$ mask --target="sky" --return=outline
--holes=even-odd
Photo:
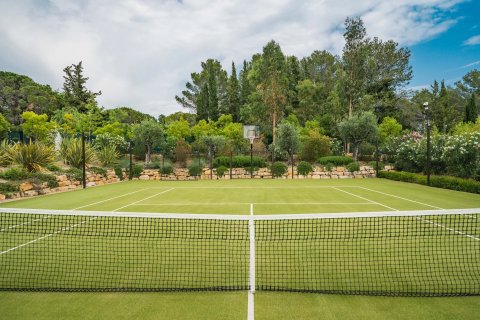
[[[88,90],[103,92],[98,98],[99,105],[108,108],[127,106],[155,116],[186,110],[177,104],[174,97],[182,92],[192,72],[200,71],[200,63],[209,58],[218,59],[229,73],[232,60],[240,67],[244,59],[250,59],[253,54],[261,52],[264,45],[272,39],[278,42],[286,55],[294,55],[300,58],[310,55],[314,50],[326,50],[340,55],[344,44],[343,35],[344,18],[359,16],[363,19],[369,36],[398,42],[400,46],[410,48],[414,77],[407,87],[413,89],[428,88],[433,81],[444,79],[447,85],[452,85],[471,69],[480,69],[480,0],[219,0],[0,0],[0,70],[27,75],[37,82],[50,85],[53,89],[61,90],[63,82],[63,70],[66,66],[83,61]]]

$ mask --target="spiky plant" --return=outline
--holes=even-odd
[[[79,169],[82,165],[82,144],[81,139],[75,138],[70,139],[66,139],[62,140],[60,147],[60,154],[63,160],[68,164]],[[88,142],[85,145],[85,161],[86,165],[87,165],[93,162],[95,158],[95,154],[93,149]]]
[[[115,145],[104,145],[99,148],[96,153],[97,158],[104,167],[111,167],[117,163],[119,156],[119,154]]]
[[[40,143],[30,143],[28,144],[21,143],[17,143],[7,148],[6,154],[7,160],[22,167],[26,170],[30,172],[36,172],[44,170],[46,166],[54,161],[55,157],[55,149],[51,146],[44,145]]]
[[[0,142],[0,166],[7,166],[12,163],[8,156],[8,153],[7,153],[10,146],[7,141],[6,139],[1,141]]]

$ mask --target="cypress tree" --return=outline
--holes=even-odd
[[[472,93],[468,103],[465,110],[465,117],[464,122],[467,123],[469,122],[474,123],[476,122],[478,116],[478,112],[475,100],[475,95],[476,94]]]

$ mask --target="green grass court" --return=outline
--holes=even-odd
[[[2,203],[0,207],[92,211],[216,214],[250,215],[251,207],[255,215],[391,211],[480,208],[480,195],[471,194],[379,179],[311,180],[269,180],[196,181],[182,182],[134,181],[10,202]],[[10,319],[56,319],[134,319],[245,319],[247,315],[247,291],[224,292],[101,293],[0,292],[0,313]],[[307,293],[272,292],[259,291],[255,295],[255,319],[404,319],[408,318],[425,319],[474,319],[478,317],[479,297],[423,298],[354,296]],[[21,249],[30,250],[32,259],[40,252],[32,247]],[[463,221],[452,227],[462,232]],[[458,245],[460,249],[466,238],[449,245]],[[452,267],[460,270],[462,266],[453,262]],[[20,239],[11,239],[12,244],[18,244]],[[480,230],[471,236],[480,237]]]

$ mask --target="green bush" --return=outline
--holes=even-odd
[[[124,180],[122,167],[119,165],[118,165],[114,167],[115,174],[121,181]]]
[[[307,175],[313,172],[313,168],[311,164],[310,163],[305,161],[301,161],[297,166],[297,168],[298,174],[303,175]]]
[[[165,175],[169,175],[173,173],[174,171],[173,167],[171,166],[173,165],[167,164],[165,165],[164,166],[160,168],[159,172],[161,173],[159,174]]]
[[[155,162],[151,162],[147,164],[144,165],[144,168],[147,169],[161,169],[161,163],[156,161]]]
[[[385,166],[383,162],[380,161],[378,162],[379,170],[383,170]],[[375,170],[376,168],[376,161],[371,161],[369,165]]]
[[[62,170],[59,166],[52,164],[50,164],[46,166],[46,169],[50,171],[50,172],[54,172],[57,173],[61,171]]]
[[[220,167],[216,168],[216,173],[218,177],[222,177],[226,174],[225,173],[230,169],[225,166],[218,166]]]
[[[332,165],[334,164],[328,163],[325,165],[324,166],[325,170],[329,172],[331,172],[334,166]]]
[[[327,157],[322,157],[318,159],[318,163],[322,165],[325,165],[330,164],[334,166],[345,166],[349,164],[350,163],[354,162],[354,159],[349,157],[343,156],[325,156]]]
[[[464,179],[455,177],[447,176],[442,176],[432,175],[430,178],[431,186],[434,187],[454,190],[467,192],[480,194],[480,182],[470,179]],[[380,171],[378,174],[378,178],[384,178],[392,180],[414,183],[425,185],[427,185],[427,178],[425,175],[413,173],[397,171],[395,172]]]
[[[82,144],[81,139],[77,138],[73,138],[71,139],[63,139],[60,146],[60,153],[61,157],[65,160],[67,164],[77,168],[81,168],[82,164]],[[85,144],[85,162],[87,165],[93,161],[95,156],[93,149],[87,141]]]
[[[8,156],[8,151],[10,147],[7,140],[5,139],[1,141],[0,142],[0,166],[7,166],[11,164],[11,160]],[[1,113],[0,115],[1,117]]]
[[[66,169],[65,173],[68,178],[69,179],[71,180],[82,181],[83,175],[83,173],[81,169],[75,168],[71,168],[67,170]]]
[[[188,169],[189,174],[190,176],[194,176],[196,177],[201,175],[202,171],[202,167],[201,167],[196,164],[191,164]]]
[[[96,152],[96,156],[97,158],[104,167],[110,167],[116,164],[118,160],[119,156],[119,154],[115,145],[106,145],[108,146],[103,146],[99,148]]]
[[[348,164],[347,163],[346,167],[349,172],[355,172],[360,170],[360,167],[358,163],[356,162],[352,162]]]
[[[0,173],[0,177],[1,179],[17,181],[27,179],[29,175],[29,174],[27,171],[15,168],[12,168]]]
[[[16,143],[7,149],[7,154],[6,156],[11,163],[17,164],[22,167],[26,170],[30,172],[35,172],[40,171],[44,168],[49,164],[54,161],[55,151],[53,147],[41,144],[42,143],[31,143],[27,144],[21,143]]]
[[[8,194],[19,191],[18,186],[10,183],[0,183],[0,193],[3,194]]]
[[[232,159],[232,167],[237,168],[249,168],[253,164],[253,167],[262,168],[266,167],[266,163],[264,159],[260,157],[254,156],[252,159],[252,164],[251,161],[250,156],[234,156]],[[213,164],[213,168],[217,168],[221,166],[230,167],[230,157],[222,156],[215,158]]]
[[[42,182],[47,182],[48,187],[51,188],[55,188],[59,186],[59,184],[55,176],[50,174],[40,173],[32,173],[29,175],[29,179],[37,179]]]
[[[286,164],[282,162],[274,162],[271,167],[271,171],[273,176],[276,177],[280,177],[284,175],[287,172],[288,168]]]
[[[132,175],[134,178],[138,178],[141,174],[143,171],[143,166],[136,164],[135,163],[132,167]]]
[[[91,167],[89,168],[93,173],[103,175],[101,176],[107,177],[107,169],[99,167]]]

